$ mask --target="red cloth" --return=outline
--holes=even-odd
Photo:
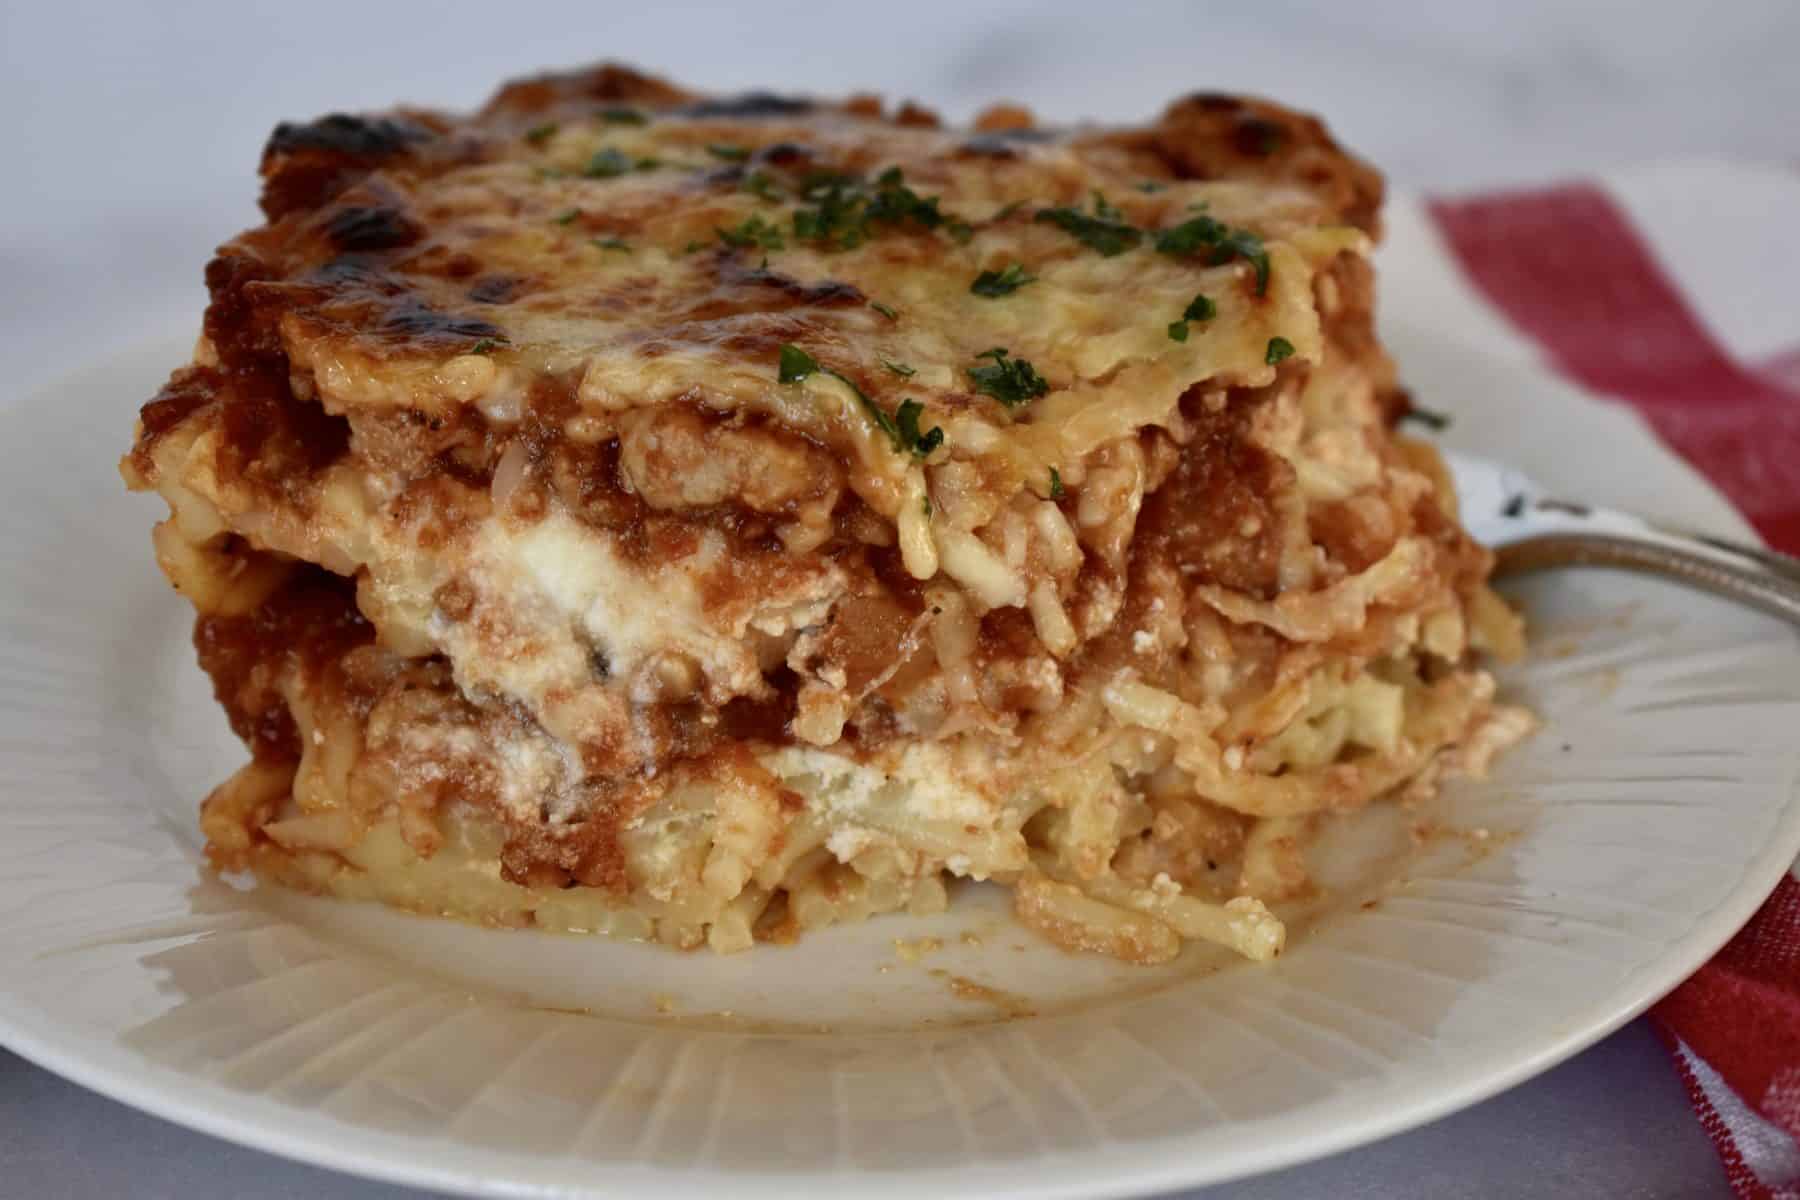
[[[1658,437],[1708,478],[1776,549],[1800,555],[1800,349],[1791,347],[1752,370],[1737,362],[1714,337],[1651,248],[1656,244],[1603,186],[1585,184],[1430,203],[1429,212],[1471,285],[1568,378],[1635,409]],[[1734,1190],[1742,1197],[1800,1197],[1800,886],[1790,874],[1760,911],[1720,954],[1658,1005],[1652,1013]],[[1793,299],[1795,342],[1800,347],[1800,299]]]

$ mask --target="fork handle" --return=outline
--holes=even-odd
[[[1641,534],[1626,535],[1594,532],[1556,532],[1529,536],[1498,549],[1495,576],[1522,573],[1567,566],[1597,566],[1634,570],[1671,579],[1746,605],[1800,626],[1800,560],[1699,536],[1646,526]]]

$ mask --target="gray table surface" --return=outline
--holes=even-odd
[[[453,106],[475,103],[495,80],[547,65],[616,56],[717,87],[768,85],[833,92],[865,88],[928,99],[956,118],[999,96],[1021,98],[1052,119],[1137,117],[1194,86],[1260,91],[1327,114],[1336,130],[1404,186],[1444,190],[1557,178],[1631,161],[1695,155],[1798,159],[1800,4],[1755,0],[1709,7],[1701,20],[1687,3],[1519,1],[1502,7],[1371,0],[1353,7],[1280,0],[1229,9],[1175,3],[1094,6],[1081,0],[1013,0],[979,7],[952,0],[908,0],[908,4],[596,5],[590,3],[372,4],[364,0],[145,5],[0,2],[0,157],[9,174],[0,196],[0,353],[19,392],[72,362],[164,332],[203,302],[198,270],[213,243],[252,220],[254,153],[276,119],[406,100]],[[1641,1021],[1553,1071],[1470,1110],[1370,1147],[1202,1194],[1223,1197],[1726,1196],[1720,1168],[1652,1034]],[[371,1198],[415,1195],[240,1149],[122,1107],[0,1052],[0,1197]]]

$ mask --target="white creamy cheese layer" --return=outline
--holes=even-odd
[[[621,552],[611,532],[582,522],[553,503],[542,516],[526,522],[502,512],[482,520],[448,546],[421,547],[418,530],[398,523],[381,524],[364,595],[387,638],[405,640],[414,653],[440,652],[449,659],[458,688],[478,704],[495,697],[525,708],[554,741],[564,767],[582,762],[581,747],[639,745],[647,758],[654,754],[653,733],[639,719],[658,703],[699,697],[714,705],[769,693],[762,667],[782,660],[799,632],[825,621],[848,585],[842,568],[823,559],[762,576],[735,574],[724,535],[706,531],[687,554],[638,563]],[[446,594],[458,596],[454,612],[445,612]]]

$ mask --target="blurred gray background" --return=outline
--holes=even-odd
[[[1800,161],[1800,4],[1790,0],[1728,0],[1724,3],[1362,0],[1358,3],[1120,3],[1115,0],[883,0],[877,3],[487,3],[314,0],[109,4],[72,0],[5,0],[0,15],[0,344],[15,382],[39,378],[66,360],[46,347],[140,338],[182,323],[201,301],[200,268],[209,249],[253,217],[255,155],[276,120],[405,101],[451,107],[475,105],[505,76],[612,56],[706,87],[772,86],[835,93],[866,88],[922,100],[959,119],[997,98],[1017,98],[1051,120],[1144,118],[1179,93],[1199,87],[1261,92],[1327,115],[1335,130],[1406,188],[1450,190],[1557,177],[1650,158],[1719,156]]]
[[[1661,158],[1732,158],[1800,162],[1800,3],[1785,0],[1695,4],[1515,0],[1507,4],[1401,2],[1215,4],[909,0],[867,4],[349,3],[345,1],[117,4],[7,0],[0,8],[0,342],[15,397],[77,363],[121,346],[191,328],[203,298],[199,270],[213,245],[254,219],[255,157],[276,120],[397,102],[470,107],[507,75],[612,56],[705,88],[763,86],[829,93],[865,90],[921,99],[955,120],[998,98],[1020,100],[1050,120],[1141,118],[1194,87],[1260,92],[1327,116],[1335,131],[1406,188],[1447,192],[1560,178]],[[1422,1131],[1205,1196],[1474,1197],[1557,1195],[1676,1197],[1726,1195],[1723,1177],[1664,1057],[1642,1021],[1549,1075]],[[0,1197],[400,1197],[403,1193],[226,1146],[92,1096],[0,1051]]]

